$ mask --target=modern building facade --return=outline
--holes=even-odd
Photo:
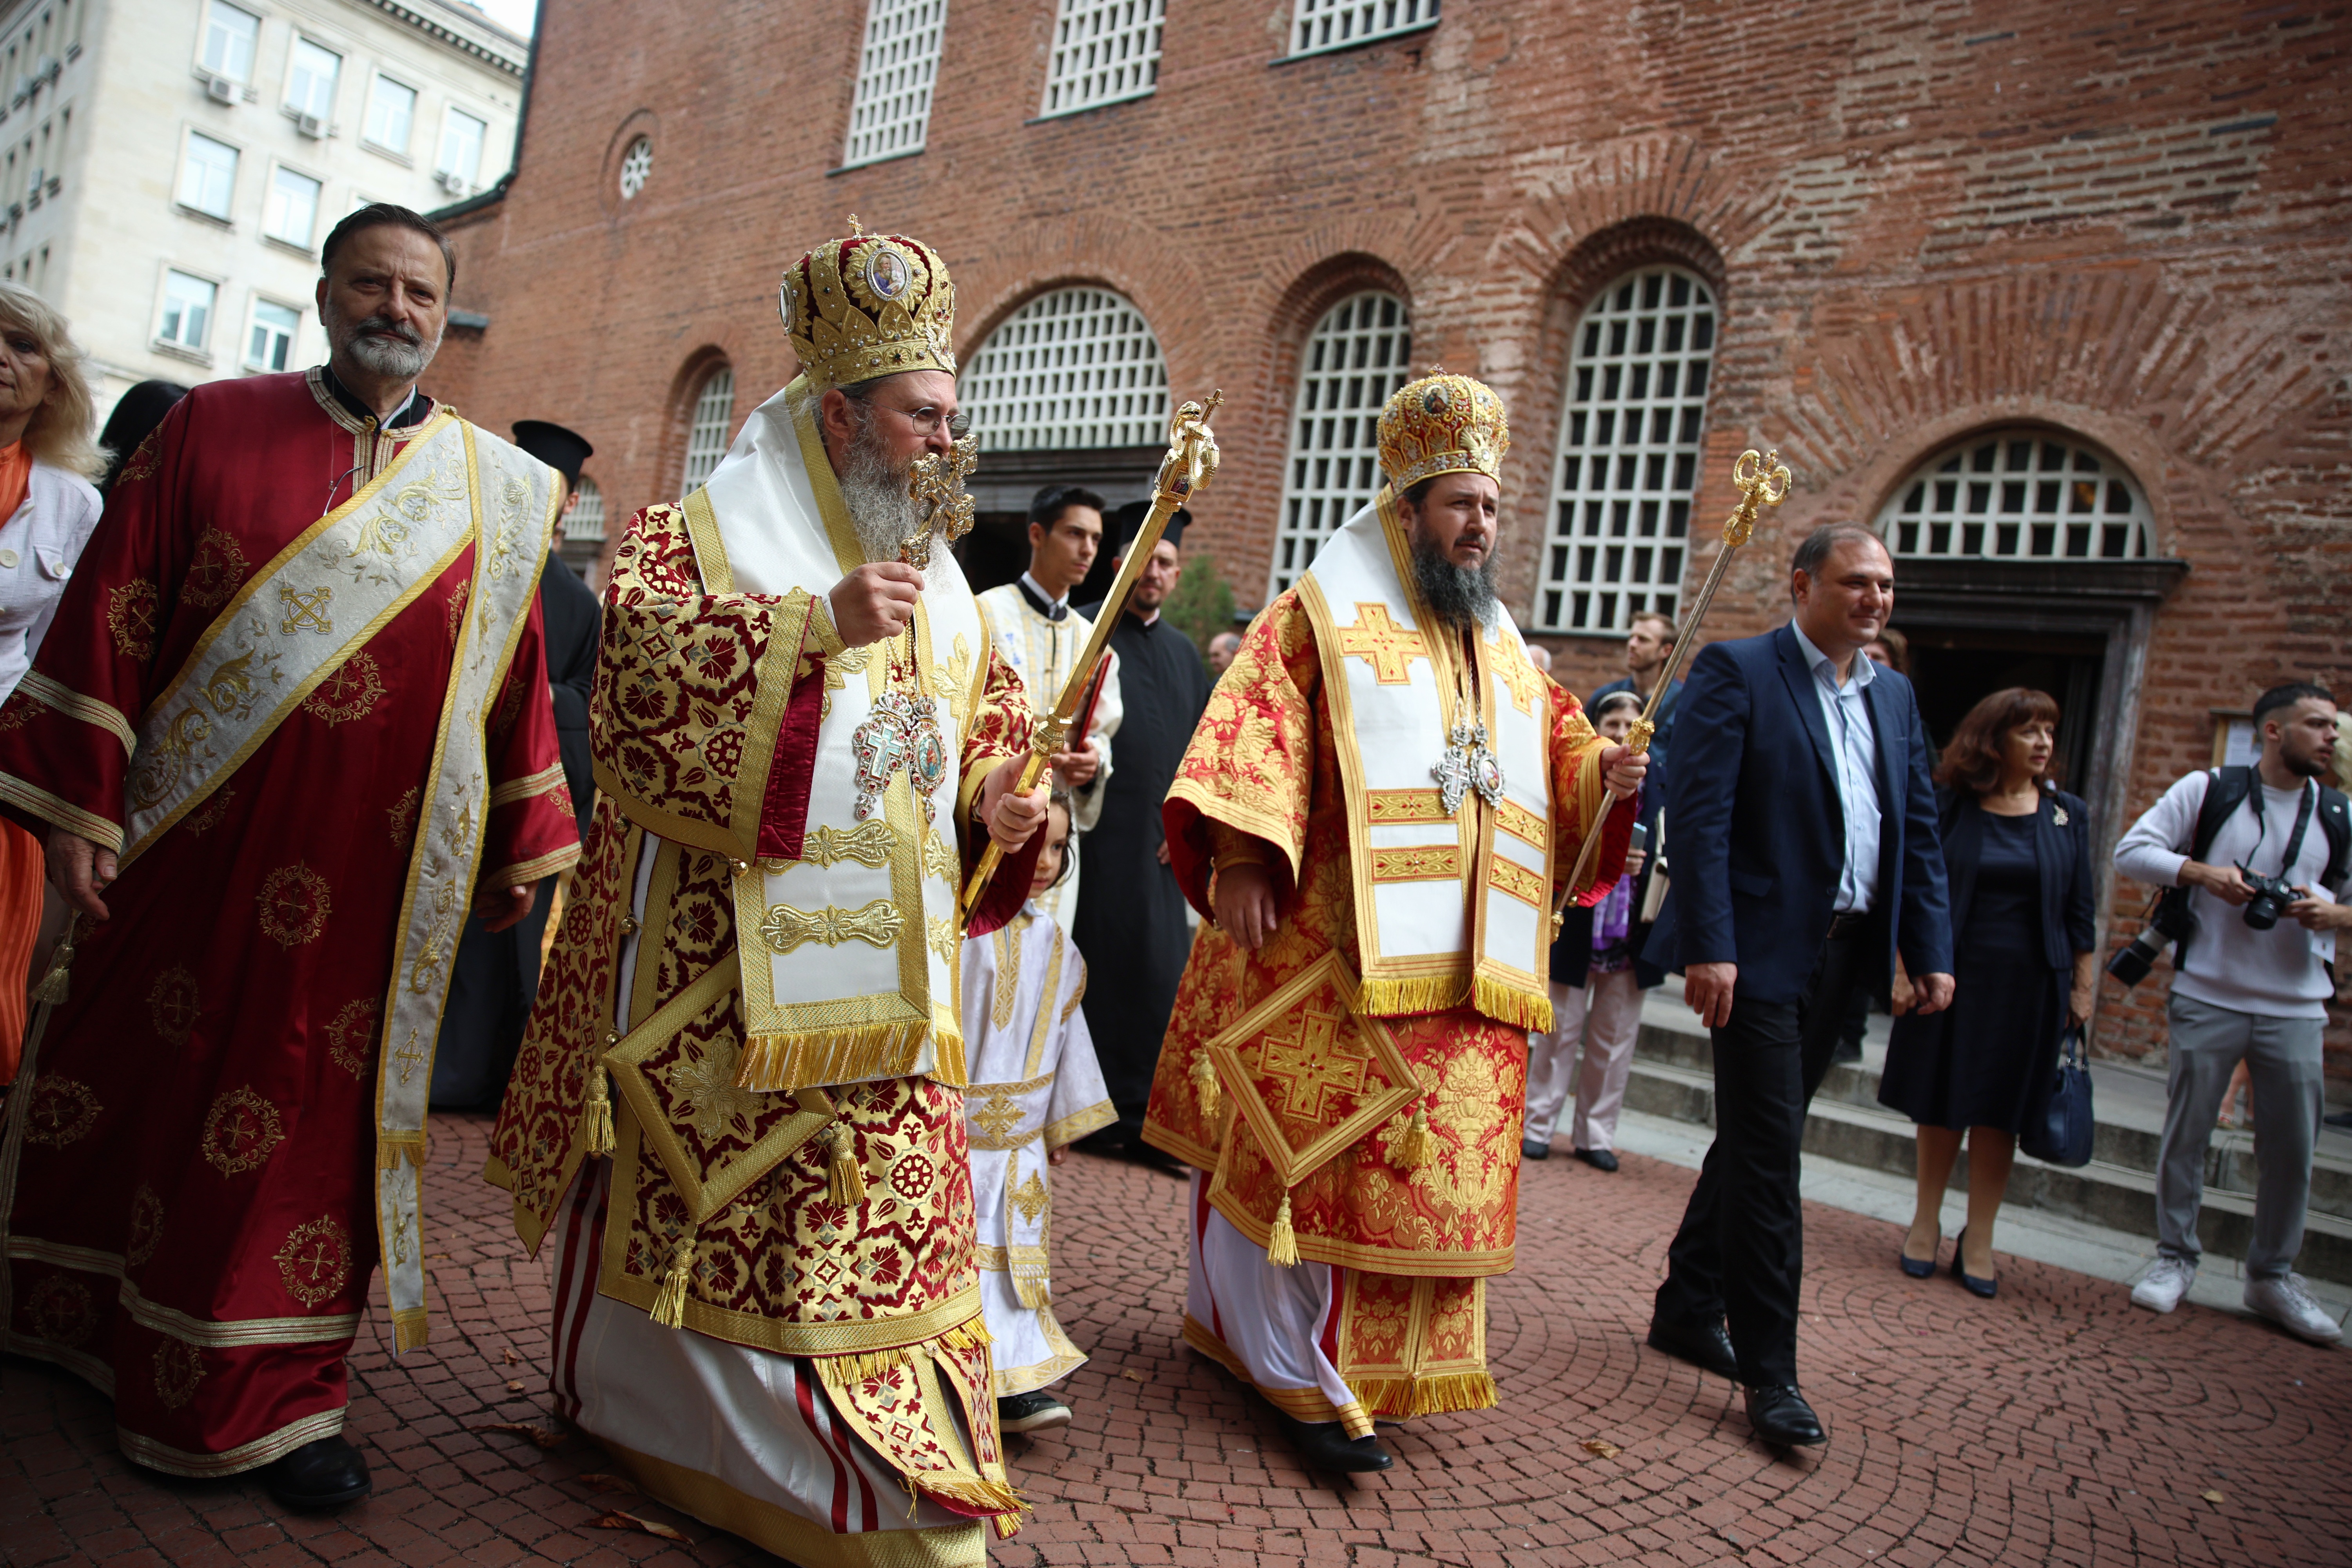
[[[1796,489],[1730,567],[1706,635],[1744,636],[1783,619],[1789,550],[1823,521],[1869,521],[1888,538],[1924,707],[1939,733],[1990,689],[2032,683],[2061,699],[2069,784],[2090,800],[2103,846],[2176,774],[2242,745],[2251,698],[2279,679],[2318,678],[2352,695],[2352,518],[2341,498],[2352,463],[2352,299],[2341,283],[2352,227],[2345,17],[2224,12],[2179,0],[2108,15],[2042,0],[1998,5],[1874,0],[1811,7],[1573,0],[816,0],[798,8],[661,0],[547,0],[526,157],[508,191],[454,211],[465,258],[458,302],[488,319],[436,370],[478,416],[556,417],[590,436],[606,518],[678,494],[707,474],[750,409],[794,374],[774,305],[782,266],[857,216],[937,246],[955,269],[963,397],[984,437],[974,570],[1003,573],[1029,489],[1049,478],[1140,494],[1172,400],[1222,387],[1224,468],[1189,540],[1250,607],[1284,588],[1376,483],[1371,415],[1407,374],[1435,363],[1488,379],[1511,406],[1505,574],[1511,605],[1580,691],[1616,673],[1629,616],[1685,609],[1711,563],[1742,449],[1778,449]],[[2162,982],[2102,995],[2102,1049],[2159,1052]],[[2135,928],[2146,889],[2111,887],[2101,909],[2110,942]],[[2352,1070],[2352,1031],[2337,1026],[2336,1068]]]
[[[383,200],[428,210],[494,183],[509,165],[530,46],[467,5],[428,0],[16,0],[0,24],[0,77],[8,86],[0,132],[0,274],[26,282],[65,312],[102,371],[101,412],[131,384],[152,377],[191,384],[236,374],[302,368],[325,357],[313,302],[320,242],[353,206]]]

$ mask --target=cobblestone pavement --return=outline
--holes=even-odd
[[[1061,1437],[1012,1445],[1035,1520],[992,1552],[998,1564],[1547,1564],[2311,1563],[2352,1562],[2352,1352],[2310,1349],[2259,1323],[2189,1306],[2166,1320],[2130,1308],[2120,1287],[2005,1258],[1999,1300],[1979,1303],[1947,1277],[1915,1283],[1895,1270],[1892,1226],[1810,1205],[1801,1354],[1811,1396],[1832,1434],[1825,1453],[1778,1458],[1751,1440],[1733,1387],[1639,1346],[1650,1294],[1692,1174],[1634,1156],[1612,1178],[1561,1158],[1526,1169],[1518,1269],[1492,1289],[1489,1345],[1505,1406],[1387,1430],[1399,1466],[1385,1478],[1316,1479],[1298,1469],[1265,1415],[1217,1369],[1181,1346],[1182,1185],[1142,1169],[1081,1157],[1056,1173],[1056,1307],[1092,1362],[1065,1384],[1078,1418]],[[105,1401],[54,1369],[12,1360],[0,1390],[0,1560],[25,1568],[49,1563],[771,1563],[736,1539],[593,1482],[609,1465],[587,1439],[564,1437],[551,1452],[488,1423],[555,1425],[544,1390],[548,1282],[510,1234],[501,1194],[479,1183],[487,1118],[437,1117],[428,1212],[439,1314],[431,1348],[395,1363],[381,1306],[355,1352],[351,1432],[376,1467],[373,1497],[333,1517],[287,1517],[254,1484],[172,1481],[132,1469],[117,1453]],[[681,1529],[689,1544],[595,1526],[615,1506]]]

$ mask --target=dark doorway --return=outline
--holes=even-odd
[[[1164,450],[1163,447],[985,451],[967,487],[975,502],[974,529],[957,545],[957,560],[975,593],[1015,580],[1028,567],[1027,510],[1037,490],[1046,485],[1079,485],[1098,492],[1110,509],[1148,495]]]
[[[2045,690],[2058,702],[2061,717],[2056,741],[2061,783],[2071,791],[2082,791],[2090,773],[2094,738],[2099,728],[2098,700],[2105,667],[2106,637],[2099,634],[2063,635],[1900,626],[1910,638],[1911,675],[1933,744],[1940,750],[1972,707],[1988,694],[2014,686]]]

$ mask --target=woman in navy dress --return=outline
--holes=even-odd
[[[1973,1293],[1990,1298],[1996,1286],[1991,1259],[1994,1219],[2005,1194],[2019,1131],[2047,1099],[2063,1031],[2088,1016],[2096,970],[2088,813],[2081,799],[2055,788],[2051,773],[2059,709],[2048,693],[2013,687],[1983,698],[1961,722],[1938,763],[1940,828],[1950,886],[1957,986],[1953,1005],[1941,1013],[1897,1018],[1891,1037],[1878,1099],[1916,1122],[1917,1187],[1916,1215],[1898,1259],[1906,1274],[1926,1278],[1937,1269],[1943,1193],[1965,1134],[1969,1156],[1968,1217],[1951,1270]]]

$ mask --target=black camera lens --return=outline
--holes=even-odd
[[[2258,931],[2268,931],[2275,926],[2283,911],[2283,903],[2274,896],[2266,892],[2255,895],[2243,909],[2243,920],[2246,926]]]
[[[2133,942],[2116,952],[2108,963],[2107,973],[2126,987],[2136,986],[2147,976],[2168,941],[2150,930],[2142,931]]]

